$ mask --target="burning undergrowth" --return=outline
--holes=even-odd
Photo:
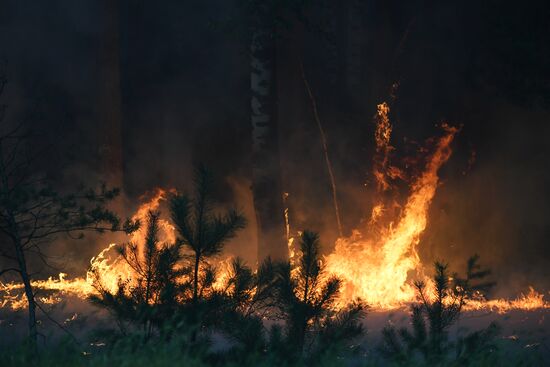
[[[391,144],[392,126],[389,119],[389,106],[384,103],[379,105],[375,120],[375,151],[372,174],[376,181],[376,192],[370,216],[350,236],[337,239],[333,252],[324,257],[322,261],[327,273],[339,277],[342,282],[336,305],[341,309],[358,298],[374,309],[389,310],[403,307],[414,302],[416,296],[412,281],[417,278],[425,281],[424,268],[417,251],[422,235],[428,224],[429,209],[440,182],[438,172],[452,155],[451,145],[460,129],[446,124],[441,125],[441,135],[428,141],[419,151],[418,157],[410,157],[399,164],[394,162],[394,148]],[[67,295],[85,299],[104,291],[116,293],[121,284],[132,285],[136,280],[137,269],[128,262],[121,250],[124,246],[111,243],[91,259],[86,277],[72,278],[62,272],[57,279],[35,280],[31,285],[37,290],[36,299],[42,304],[58,304]],[[530,288],[528,293],[520,295],[516,300],[487,300],[482,293],[466,304],[465,309],[473,310],[486,309],[501,313],[516,309],[532,310],[550,307],[543,295]],[[158,212],[171,195],[176,194],[175,190],[156,189],[148,195],[131,219],[145,224],[151,212]],[[0,308],[18,310],[25,308],[27,303],[23,293],[23,285],[18,283],[0,283]],[[212,290],[223,290],[230,277],[232,258],[216,258],[208,271],[215,273]],[[158,217],[158,239],[160,244],[172,244],[176,242],[176,229],[170,219]],[[128,242],[134,248],[136,259],[144,256],[147,240],[147,229],[143,227],[129,235]],[[289,248],[290,260],[295,272],[300,270],[295,260],[299,253],[289,235]],[[286,212],[287,232],[290,235],[290,221]],[[181,282],[189,281],[182,275]]]

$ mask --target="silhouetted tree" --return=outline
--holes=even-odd
[[[261,264],[256,272],[252,271],[250,267],[246,266],[241,259],[237,258],[232,261],[229,276],[222,289],[218,290],[212,298],[216,307],[217,324],[225,335],[237,344],[235,351],[247,351],[247,353],[263,353],[268,347],[264,331],[263,320],[269,318],[275,307],[273,296],[276,285],[276,265],[268,258]]]
[[[110,310],[118,320],[122,328],[124,320],[141,324],[146,340],[150,337],[155,327],[158,329],[163,323],[171,318],[178,309],[178,297],[189,287],[189,283],[179,280],[189,274],[189,268],[179,266],[182,259],[180,243],[169,244],[160,242],[158,238],[159,212],[148,212],[145,242],[142,249],[135,243],[128,243],[120,246],[116,249],[133,271],[133,277],[129,279],[121,279],[116,293],[112,293],[103,286],[101,273],[95,273],[94,285],[100,294],[90,296],[91,301]]]
[[[214,314],[217,321],[212,326],[217,327],[236,344],[224,358],[229,358],[245,363],[247,359],[258,355],[282,363],[289,361],[295,362],[305,356],[309,362],[315,363],[327,352],[341,351],[341,347],[348,346],[350,341],[358,337],[363,331],[360,321],[364,314],[364,305],[359,302],[352,303],[338,312],[335,307],[335,300],[341,283],[338,279],[326,275],[320,262],[319,243],[317,235],[311,232],[305,232],[302,237],[301,247],[302,255],[299,263],[294,267],[287,263],[273,262],[268,257],[255,273],[238,258],[233,261],[228,278],[223,287],[215,292],[209,300],[217,311]],[[277,321],[267,333],[263,319]]]
[[[473,354],[485,351],[493,347],[491,343],[498,331],[498,327],[493,323],[485,330],[472,333],[454,343],[449,341],[448,334],[449,329],[459,318],[464,305],[470,299],[486,292],[494,286],[493,282],[482,281],[491,271],[481,268],[478,262],[479,257],[475,255],[468,260],[466,275],[463,279],[456,273],[451,277],[448,271],[448,265],[439,262],[435,262],[435,273],[433,277],[434,295],[428,294],[425,282],[421,281],[415,282],[419,303],[412,306],[411,322],[413,331],[403,328],[397,330],[392,326],[386,327],[383,331],[384,344],[381,349],[384,355],[390,359],[407,364],[419,358],[430,365],[446,365],[464,362]],[[454,359],[449,360],[452,348],[456,348]]]
[[[37,331],[36,308],[41,308],[35,297],[36,293],[32,284],[32,277],[37,274],[29,268],[29,258],[36,258],[44,264],[49,265],[50,258],[44,253],[44,248],[60,235],[69,235],[83,238],[85,230],[98,232],[123,230],[130,231],[136,229],[136,224],[128,221],[122,226],[116,214],[105,208],[107,204],[119,194],[119,189],[107,189],[103,184],[99,190],[79,189],[69,195],[56,190],[51,180],[42,173],[39,160],[46,152],[37,150],[32,140],[35,136],[30,129],[26,129],[21,123],[11,128],[3,119],[4,113],[0,113],[1,128],[0,135],[0,231],[12,245],[3,247],[0,254],[9,264],[7,268],[0,270],[0,275],[12,272],[18,274],[24,286],[25,296],[28,302],[28,323],[31,348],[36,347]],[[3,90],[7,80],[0,76],[0,95]]]
[[[201,288],[213,283],[214,274],[206,260],[211,257],[219,254],[228,240],[234,237],[239,229],[245,228],[246,220],[242,214],[235,210],[229,210],[223,215],[215,214],[213,210],[212,181],[211,173],[202,164],[196,168],[195,177],[195,193],[193,197],[186,194],[176,194],[171,199],[171,218],[177,230],[178,236],[177,243],[192,252],[193,261],[192,284],[192,297],[193,303],[197,303],[201,295]],[[201,270],[203,276],[201,280]]]
[[[159,213],[149,212],[145,243],[141,249],[137,244],[129,243],[118,248],[120,254],[133,271],[134,278],[127,281],[123,279],[115,293],[110,292],[101,285],[101,274],[97,275],[96,287],[101,295],[92,297],[92,301],[107,308],[115,315],[123,332],[127,321],[131,326],[142,325],[146,341],[154,330],[165,332],[165,336],[169,337],[182,326],[191,326],[191,342],[197,342],[197,327],[216,327],[225,316],[231,312],[247,321],[257,305],[266,300],[261,291],[255,293],[255,297],[245,297],[263,276],[254,274],[238,260],[233,265],[233,275],[228,281],[227,289],[223,292],[214,290],[213,285],[216,280],[216,269],[208,260],[221,252],[225,243],[236,235],[237,231],[245,226],[245,218],[235,210],[230,210],[221,215],[214,212],[212,192],[212,174],[203,166],[197,166],[195,174],[194,195],[174,194],[170,199],[170,212],[172,222],[177,232],[177,237],[175,243],[160,244],[158,237],[158,227]],[[245,310],[245,305],[248,301],[249,309]]]
[[[320,259],[320,247],[318,235],[312,232],[306,231],[301,235],[300,246],[301,255],[298,262],[297,267],[293,268],[290,263],[280,265],[278,272],[278,286],[276,290],[276,302],[285,324],[285,334],[281,333],[275,329],[272,334],[274,344],[283,345],[276,340],[284,337],[286,348],[289,356],[299,357],[305,352],[314,350],[320,347],[349,341],[359,336],[364,331],[360,321],[364,314],[364,305],[360,302],[354,303],[341,311],[335,311],[335,303],[341,284],[341,280],[335,277],[326,275]]]

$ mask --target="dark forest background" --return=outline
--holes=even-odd
[[[478,1],[319,0],[306,2],[304,22],[291,21],[276,41],[276,87],[282,185],[288,194],[292,228],[318,230],[328,253],[337,235],[330,188],[318,132],[301,75],[301,63],[316,97],[335,171],[345,233],[357,227],[371,207],[370,171],[373,148],[373,122],[377,103],[393,100],[391,117],[394,128],[393,142],[402,155],[414,153],[412,141],[421,141],[438,133],[436,124],[444,121],[463,126],[455,146],[455,154],[441,172],[443,182],[432,205],[429,225],[419,249],[426,264],[440,257],[459,263],[477,251],[498,278],[500,296],[513,294],[530,284],[547,290],[550,230],[549,204],[550,130],[550,7],[544,0],[519,2],[490,0]],[[222,180],[217,192],[221,202],[238,202],[252,223],[227,249],[254,264],[257,256],[251,189],[251,151],[249,38],[242,1],[228,0],[150,2],[123,0],[116,2],[85,0],[18,1],[6,0],[0,4],[0,56],[8,81],[2,102],[7,105],[7,119],[29,123],[51,149],[43,169],[60,184],[103,180],[113,165],[122,167],[118,182],[125,192],[125,207],[129,214],[143,193],[156,187],[184,187],[190,184],[193,162],[205,162]],[[67,255],[66,270],[73,274],[84,270],[89,260],[104,244],[65,243],[52,250]]]

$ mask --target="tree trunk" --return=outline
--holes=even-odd
[[[24,285],[25,295],[28,302],[28,316],[29,338],[30,346],[32,351],[36,352],[37,343],[36,312],[36,305],[30,277],[27,269],[27,265],[19,229],[14,212],[10,208],[6,208],[6,212],[1,214],[6,217],[11,239],[13,244],[19,269],[18,270]],[[2,194],[3,198],[9,198],[9,182],[3,157],[0,157],[0,175]],[[0,145],[0,153],[2,153],[2,148]]]
[[[268,257],[278,260],[284,260],[288,258],[288,252],[285,233],[285,225],[283,205],[283,195],[281,181],[276,107],[275,82],[275,48],[274,31],[272,27],[258,27],[252,37],[250,49],[251,61],[251,114],[253,149],[253,182],[252,186],[258,231],[258,262]]]
[[[103,14],[103,27],[100,39],[99,62],[99,98],[98,102],[99,140],[99,149],[100,173],[108,184],[114,187],[121,187],[123,182],[122,141],[122,122],[120,80],[120,56],[119,33],[119,0],[102,0]]]
[[[200,256],[196,254],[195,259],[194,269],[193,288],[193,302],[196,303],[198,299],[198,282],[199,270]]]
[[[37,346],[37,339],[38,333],[37,333],[36,310],[36,305],[33,291],[30,278],[26,271],[21,271],[21,277],[24,283],[25,295],[27,299],[28,303],[28,318],[29,338],[31,350],[35,351]]]

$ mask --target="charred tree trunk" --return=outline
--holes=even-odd
[[[285,226],[283,204],[283,195],[281,181],[276,105],[275,66],[275,33],[274,26],[263,22],[264,26],[258,26],[253,33],[250,46],[251,64],[251,115],[253,148],[253,182],[252,186],[258,231],[258,260],[261,261],[268,257],[280,260],[288,258],[288,251],[285,236]]]
[[[99,127],[98,131],[99,137],[99,149],[100,173],[109,185],[121,188],[123,181],[122,148],[122,123],[120,77],[120,56],[119,33],[119,0],[102,0],[103,12],[103,27],[100,40],[99,61],[99,90],[98,113]]]

